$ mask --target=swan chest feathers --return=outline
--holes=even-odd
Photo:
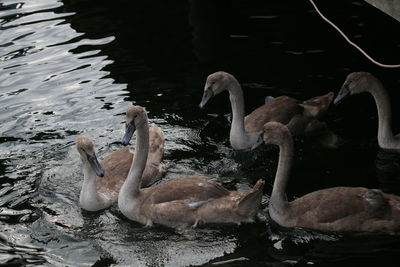
[[[248,133],[248,132],[245,133],[237,131],[231,131],[230,136],[230,143],[233,148],[237,150],[246,150],[254,148],[261,144],[262,144],[263,141],[261,135],[261,131],[259,132]]]
[[[89,211],[95,211],[100,210],[106,208],[111,205],[114,201],[112,200],[116,199],[117,195],[116,194],[115,198],[109,197],[112,195],[110,194],[106,194],[92,190],[87,190],[87,187],[84,185],[81,190],[81,195],[80,193],[79,201],[81,208],[82,208]]]
[[[149,224],[153,224],[147,220],[146,219],[142,214],[141,216],[141,209],[143,196],[139,193],[137,196],[133,197],[128,194],[122,190],[121,191],[118,198],[118,207],[122,214],[131,220],[139,222],[146,225]]]
[[[390,151],[395,151],[400,153],[400,134],[394,135],[396,136],[391,136],[387,134],[386,134],[382,136],[379,136],[378,134],[378,143],[380,148]]]

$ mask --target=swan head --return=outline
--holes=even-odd
[[[223,91],[228,89],[228,87],[232,81],[232,80],[236,80],[231,74],[221,71],[210,74],[209,76],[208,76],[205,84],[203,96],[201,101],[199,105],[200,108],[203,108],[211,98],[215,96]]]
[[[126,123],[125,134],[122,140],[122,144],[126,146],[127,145],[128,145],[133,135],[137,128],[144,127],[146,126],[148,118],[147,119],[147,114],[146,109],[142,107],[137,105],[129,107],[126,113]]]
[[[291,139],[291,134],[288,128],[283,124],[279,122],[269,122],[264,125],[263,130],[263,137],[262,135],[265,144],[272,144],[279,145],[285,141],[283,140]]]
[[[80,155],[82,162],[88,162],[89,164],[96,174],[96,175],[100,177],[104,177],[104,171],[99,163],[94,150],[94,146],[92,142],[89,138],[83,136],[79,136],[76,140],[76,147]]]
[[[353,72],[348,75],[340,90],[338,94],[334,100],[334,104],[338,104],[339,103],[348,96],[356,94],[367,91],[370,87],[372,83],[376,81],[376,79],[374,76],[367,72]]]

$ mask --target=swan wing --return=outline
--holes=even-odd
[[[294,115],[302,113],[302,108],[298,104],[301,102],[291,97],[285,96],[279,96],[259,107],[245,117],[245,132],[255,132],[262,131],[264,124],[270,121],[275,121],[287,124],[291,119]]]
[[[333,99],[334,93],[330,92],[326,94],[321,96],[318,96],[302,102],[300,105],[304,110],[304,112],[313,117],[318,118],[322,117],[327,111]]]
[[[115,151],[109,155],[100,163],[106,175],[102,178],[97,180],[97,186],[99,191],[101,192],[105,190],[109,192],[118,192],[126,178],[128,174],[133,160],[134,154],[132,147],[124,147]]]
[[[355,188],[349,187],[337,187],[313,192],[291,202],[291,208],[299,220],[299,222],[304,221],[319,223],[334,223],[338,221],[344,221],[348,218],[353,218],[351,221],[374,218],[384,218],[387,214],[390,208],[388,200],[380,190],[373,190],[359,187]]]
[[[152,204],[156,204],[176,201],[180,201],[194,208],[203,204],[212,199],[223,197],[229,195],[230,192],[220,184],[207,178],[198,176],[194,176],[192,177],[178,178],[170,180],[166,182],[152,187],[147,190],[151,192],[148,199]]]
[[[147,162],[156,163],[160,163],[162,158],[164,154],[164,150],[165,138],[163,131],[157,125],[153,123],[149,128],[149,151],[148,158]]]

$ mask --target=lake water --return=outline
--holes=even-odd
[[[347,74],[353,71],[370,71],[382,81],[392,97],[395,133],[400,129],[400,106],[395,104],[400,97],[400,70],[380,68],[372,64],[353,48],[317,15],[308,1],[185,1],[133,1],[45,0],[25,1],[3,0],[0,7],[0,265],[85,266],[270,266],[314,265],[335,266],[370,264],[397,267],[400,250],[400,238],[395,236],[326,234],[296,229],[280,229],[269,220],[267,207],[276,168],[278,152],[276,148],[264,147],[253,153],[236,153],[230,148],[228,139],[230,106],[226,93],[213,99],[204,111],[198,108],[207,75],[218,70],[230,71],[242,83],[248,112],[263,103],[265,96],[286,94],[303,100],[330,91],[337,93]],[[131,104],[146,106],[150,121],[158,124],[166,134],[165,162],[172,164],[163,180],[195,174],[212,177],[230,189],[247,190],[261,177],[267,181],[261,208],[255,223],[238,226],[226,225],[205,226],[186,232],[180,232],[158,226],[149,229],[125,219],[115,206],[102,212],[91,213],[80,210],[78,203],[80,187],[83,179],[80,160],[74,145],[77,135],[85,135],[93,140],[100,160],[119,147],[124,130],[124,113]],[[332,132],[311,138],[296,138],[296,157],[288,191],[289,198],[294,198],[318,189],[341,185],[390,188],[396,191],[395,185],[385,186],[386,182],[399,179],[399,157],[379,151],[376,143],[377,115],[373,100],[369,95],[360,95],[332,108],[325,119]],[[398,64],[400,60],[400,23],[362,1],[316,1],[323,12],[375,58],[388,64]]]

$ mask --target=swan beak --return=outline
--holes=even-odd
[[[128,145],[136,129],[135,125],[134,125],[131,123],[127,123],[126,126],[125,134],[122,140],[122,144],[125,146]]]
[[[350,92],[346,84],[344,84],[338,94],[334,100],[334,102],[333,102],[335,105],[339,103],[349,95],[350,95]]]
[[[209,90],[211,89],[206,89],[203,94],[202,99],[199,105],[199,106],[201,109],[204,108],[204,107],[207,103],[214,95],[213,91]]]
[[[104,171],[101,166],[97,159],[96,155],[87,155],[87,158],[90,165],[95,172],[97,176],[102,177],[104,177]]]
[[[256,143],[253,144],[250,150],[252,151],[259,147],[259,146],[263,144],[264,140],[263,139],[264,132],[262,132],[259,136],[259,137]]]

